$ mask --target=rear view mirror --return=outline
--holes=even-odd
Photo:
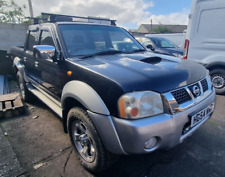
[[[33,47],[34,50],[33,51],[34,57],[44,59],[51,59],[55,60],[56,55],[55,54],[56,50],[54,46],[46,45],[37,45]]]
[[[145,47],[153,51],[156,49],[150,44],[149,44]]]

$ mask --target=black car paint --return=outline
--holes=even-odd
[[[188,61],[184,61],[170,57],[154,54],[147,52],[140,52],[129,54],[117,54],[97,56],[81,59],[77,57],[71,58],[67,58],[66,52],[60,52],[64,54],[64,59],[54,63],[51,59],[38,59],[33,57],[33,53],[27,54],[27,57],[33,60],[32,66],[35,71],[34,62],[37,61],[40,67],[36,72],[39,72],[37,76],[32,78],[36,84],[38,84],[47,92],[58,100],[60,99],[64,85],[68,82],[74,80],[78,80],[87,84],[95,90],[100,96],[113,116],[119,117],[118,108],[118,99],[125,93],[137,91],[146,91],[148,90],[163,93],[192,83],[198,81],[206,76],[206,71],[203,66]],[[60,34],[53,36],[58,36],[57,40],[59,44],[58,48],[62,50],[65,49]],[[72,75],[68,76],[66,71],[72,71]],[[24,51],[26,54],[26,45]],[[58,29],[52,28],[53,31]]]
[[[193,62],[185,61],[168,57],[162,58],[149,52],[142,52],[144,53],[128,54],[122,54],[102,56],[98,56],[86,59],[73,58],[68,65],[68,69],[72,71],[78,71],[73,73],[70,80],[79,80],[84,82],[91,86],[100,96],[113,116],[118,116],[117,104],[119,97],[128,92],[141,91],[146,91],[148,90],[160,93],[164,93],[198,81],[206,76],[206,71],[203,66],[197,64],[193,65]]]

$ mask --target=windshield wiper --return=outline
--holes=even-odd
[[[132,53],[147,51],[144,49],[137,49],[135,50],[134,50],[126,52],[124,52],[128,54]]]
[[[106,50],[108,51],[103,51],[88,55],[83,55],[85,56],[80,57],[80,59],[90,58],[91,57],[101,55],[108,55],[112,54],[123,53],[122,51],[116,50]]]

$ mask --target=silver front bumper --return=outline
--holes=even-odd
[[[184,127],[190,120],[190,115],[197,111],[199,111],[205,108],[212,103],[214,103],[216,98],[214,88],[209,95],[199,102],[191,107],[187,109],[172,115],[170,114],[162,114],[157,116],[136,120],[130,120],[120,119],[112,116],[112,120],[118,135],[119,140],[124,152],[128,154],[134,154],[147,153],[153,151],[157,149],[168,149],[173,147],[182,142],[185,138],[189,136],[203,124],[206,120],[211,117],[212,114],[206,119],[205,119],[190,130],[186,134],[182,134]],[[150,149],[145,149],[145,143],[152,137],[157,137],[157,142],[156,146]]]

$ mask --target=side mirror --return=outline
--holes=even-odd
[[[145,47],[153,51],[155,51],[155,48],[150,44],[149,44]]]
[[[33,51],[34,51],[33,53],[34,57],[42,59],[53,59],[53,61],[56,61],[56,50],[54,46],[46,45],[37,45],[33,47]]]

